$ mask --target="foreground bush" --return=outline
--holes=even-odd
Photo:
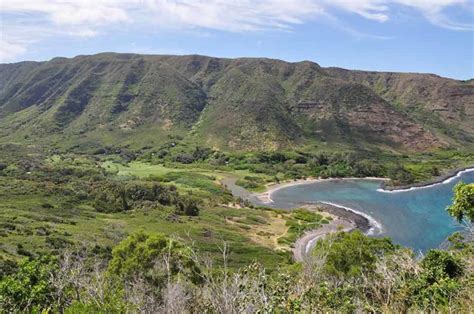
[[[57,271],[57,265],[51,258],[44,258],[36,260],[25,260],[20,263],[17,272],[2,279],[0,283],[0,305],[3,310],[11,312],[26,311],[38,312],[42,309],[47,309],[55,305],[55,295],[59,292],[50,282],[51,274]],[[62,304],[57,304],[60,308]]]
[[[340,233],[321,241],[309,257],[301,264],[297,264],[274,273],[268,273],[260,264],[252,264],[237,270],[228,269],[229,248],[225,244],[221,247],[222,257],[221,265],[217,266],[181,242],[162,235],[139,232],[123,240],[113,251],[111,261],[89,259],[86,255],[78,253],[65,253],[59,260],[43,259],[22,262],[19,266],[18,272],[4,277],[0,284],[1,312],[38,312],[42,310],[73,313],[84,312],[119,313],[127,312],[166,313],[237,313],[278,312],[282,313],[305,312],[414,312],[422,311],[469,312],[473,305],[471,292],[474,247],[470,242],[462,249],[448,251],[432,250],[422,259],[415,258],[412,252],[395,246],[388,239],[370,239],[358,232],[348,234]]]
[[[200,271],[192,258],[192,252],[180,242],[171,239],[162,234],[155,234],[151,235],[144,232],[138,232],[131,235],[114,248],[112,252],[112,257],[108,267],[109,274],[123,280],[130,280],[134,278],[141,277],[158,287],[164,286],[168,280],[173,280],[176,276],[180,276],[184,279],[196,283],[200,281]]]

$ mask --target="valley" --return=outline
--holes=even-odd
[[[308,61],[294,63],[264,58],[215,58],[196,55],[180,56],[102,53],[97,55],[53,59],[49,61],[0,64],[0,286],[2,307],[33,310],[51,306],[55,311],[124,313],[137,311],[133,298],[153,298],[154,307],[175,292],[188,301],[189,312],[218,311],[210,304],[240,291],[248,299],[268,293],[268,304],[255,307],[297,313],[299,304],[328,311],[352,311],[362,304],[374,311],[391,307],[404,311],[426,308],[446,309],[446,302],[463,313],[472,303],[469,286],[472,269],[472,241],[446,209],[453,201],[453,189],[460,179],[429,189],[395,193],[377,192],[383,182],[387,191],[398,187],[419,185],[474,165],[474,83],[425,74],[372,72],[327,68]],[[51,291],[37,294],[24,306],[20,290],[37,282]],[[386,301],[371,289],[385,284],[396,291],[396,298]],[[452,275],[436,268],[439,263],[450,263],[464,270]],[[442,285],[435,300],[426,297],[437,285]],[[401,272],[404,277],[394,279],[395,285],[382,281]],[[472,173],[461,176],[464,183],[473,183]],[[99,301],[90,289],[106,291]],[[381,224],[380,232],[374,232],[373,220]]]

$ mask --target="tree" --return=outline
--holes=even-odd
[[[96,188],[97,191],[92,192],[96,195],[94,203],[94,207],[99,211],[110,212],[126,211],[130,209],[130,206],[128,202],[127,192],[125,186],[121,183],[109,182],[105,184]]]
[[[389,172],[389,176],[392,181],[396,184],[410,184],[414,182],[414,178],[412,173],[407,170],[406,168],[399,164],[392,168]]]
[[[138,276],[143,276],[146,280],[154,285],[162,288],[172,279],[178,276],[183,276],[195,283],[200,280],[200,271],[191,257],[191,251],[181,243],[175,240],[171,239],[160,233],[150,234],[140,231],[129,236],[115,247],[112,253],[112,259],[109,264],[108,270],[110,274],[126,280],[132,280]]]
[[[380,239],[376,238],[369,238],[359,231],[355,231],[348,233],[342,232],[335,235],[333,239],[326,239],[318,242],[313,250],[312,254],[319,254],[321,250],[326,252],[326,256],[325,269],[328,274],[339,276],[344,276],[355,277],[360,276],[363,272],[373,270],[378,257],[390,252],[394,252],[397,247],[387,238]]]
[[[440,176],[440,172],[438,167],[434,166],[433,166],[431,170],[431,174],[434,176]]]
[[[21,262],[16,273],[3,278],[0,283],[0,308],[8,312],[38,312],[42,309],[51,308],[54,306],[54,299],[55,289],[50,280],[51,273],[55,271],[57,267],[53,259],[45,257],[37,260],[25,260]]]
[[[177,214],[183,214],[189,216],[198,216],[199,214],[199,208],[197,200],[193,198],[190,196],[181,196],[177,199],[176,204],[176,210]]]
[[[209,148],[204,148],[197,146],[196,146],[192,154],[193,160],[194,161],[202,160],[206,160],[212,152],[213,151]]]
[[[474,223],[474,184],[467,184],[460,182],[454,187],[454,191],[453,204],[446,208],[451,216],[455,217],[460,223],[464,218]]]
[[[436,310],[442,306],[447,307],[456,295],[461,287],[460,282],[456,279],[464,273],[464,267],[460,258],[448,252],[440,250],[430,250],[421,262],[422,272],[409,283],[408,290],[409,299],[420,308]]]
[[[448,252],[440,250],[430,250],[421,262],[421,266],[423,267],[426,272],[430,273],[431,283],[447,277],[452,279],[462,275],[463,273],[463,266],[461,260],[456,256]]]
[[[315,155],[313,159],[313,163],[320,166],[325,165],[327,165],[329,162],[329,157],[324,153],[320,153],[316,155]]]

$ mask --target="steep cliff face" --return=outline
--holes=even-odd
[[[457,133],[462,138],[471,140],[474,133],[474,90],[474,80],[464,81],[459,81],[428,74],[371,72],[355,71],[333,68],[326,69],[329,74],[346,80],[363,84],[400,109],[410,114],[413,119],[436,128],[445,128]]]
[[[398,150],[428,150],[450,145],[473,145],[474,83],[451,80],[432,75],[365,72],[322,67],[312,62],[287,63],[283,61],[259,58],[223,59],[200,56],[156,56],[108,53],[91,56],[80,56],[71,59],[57,58],[47,62],[27,62],[0,65],[0,141],[38,141],[75,146],[85,143],[95,145],[128,143],[134,145],[158,144],[171,136],[178,135],[200,143],[224,149],[252,150],[257,149],[271,150],[319,142],[341,144],[354,147],[374,148],[379,147]]]
[[[310,130],[326,136],[343,136],[347,141],[356,140],[367,141],[381,145],[385,143],[397,144],[403,147],[419,150],[441,147],[445,144],[426,129],[409,118],[409,116],[392,108],[390,104],[367,88],[358,84],[342,82],[335,82],[331,80],[320,86],[321,90],[320,95],[313,95],[312,100],[298,103],[294,110],[310,123]]]

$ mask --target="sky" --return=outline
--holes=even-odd
[[[474,0],[230,0],[30,0],[0,0],[0,63],[7,63],[28,60],[43,61],[59,56],[66,57],[103,52],[125,52],[147,54],[197,54],[221,57],[265,57],[294,61],[311,60],[323,66],[334,66],[352,69],[384,71],[434,73],[442,76],[459,79],[474,79]]]

